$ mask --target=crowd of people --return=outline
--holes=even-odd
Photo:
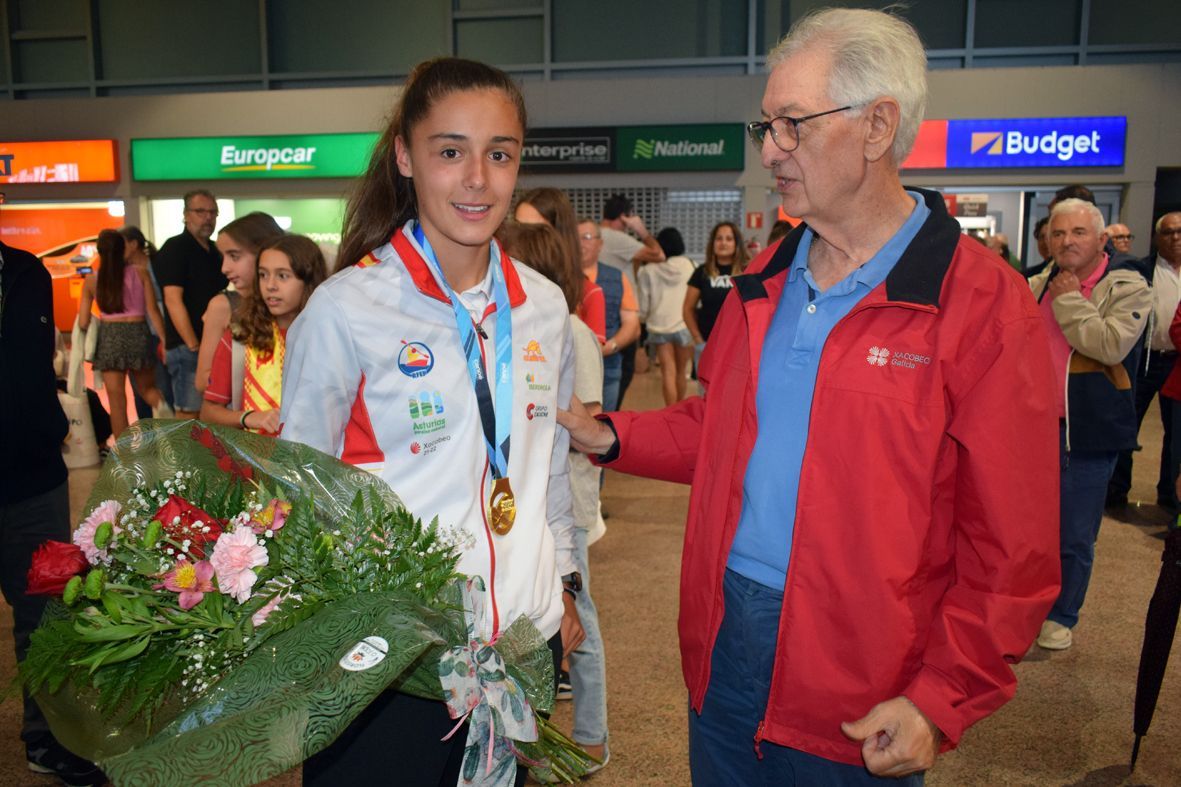
[[[488,642],[523,615],[550,643],[559,695],[573,696],[573,738],[602,768],[610,762],[606,670],[588,548],[602,532],[601,467],[692,485],[683,557],[679,627],[683,672],[690,699],[688,757],[695,784],[874,784],[887,777],[913,784],[973,725],[1013,697],[1013,665],[1034,642],[1051,651],[1070,647],[1084,601],[1103,509],[1125,503],[1139,424],[1157,392],[1166,431],[1158,502],[1176,508],[1181,378],[1181,212],[1157,220],[1153,258],[1131,258],[1127,226],[1108,225],[1083,186],[1060,191],[1037,234],[1042,264],[1020,276],[1002,235],[983,246],[963,234],[938,193],[902,185],[898,167],[912,148],[926,105],[926,54],[912,26],[887,12],[840,9],[805,16],[770,53],[761,118],[746,127],[786,209],[804,223],[776,227],[767,249],[752,257],[738,224],[716,224],[696,266],[677,227],[651,232],[625,195],[611,196],[597,217],[578,216],[560,188],[515,192],[527,120],[522,92],[504,71],[473,61],[441,57],[414,68],[349,202],[333,271],[315,242],[283,231],[269,214],[250,213],[220,227],[215,195],[201,189],[184,195],[184,230],[155,251],[135,226],[99,235],[99,269],[85,280],[78,324],[100,330],[93,362],[107,389],[115,438],[127,429],[126,377],[155,417],[193,418],[304,443],[383,478],[416,516],[452,524],[467,534],[458,570],[485,577],[492,600],[476,627]],[[1,244],[3,487],[0,497],[4,596],[14,608],[18,659],[44,603],[24,594],[23,566],[41,539],[69,540],[67,479],[58,448],[66,431],[47,360],[53,340],[48,274],[34,257]],[[397,771],[403,784],[457,784],[466,740],[443,704],[388,689],[330,746],[303,764],[304,784],[333,784]],[[59,746],[28,697],[23,733],[31,766],[77,784],[102,782],[99,770]],[[659,368],[665,408],[643,412],[622,409],[636,366],[649,356]],[[423,418],[422,396],[442,418]]]

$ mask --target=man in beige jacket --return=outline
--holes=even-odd
[[[1072,646],[1072,633],[1086,594],[1109,479],[1119,451],[1136,446],[1137,423],[1132,386],[1142,335],[1153,302],[1147,283],[1132,264],[1112,259],[1103,251],[1107,238],[1102,214],[1093,204],[1073,198],[1057,202],[1051,214],[1048,236],[1054,263],[1029,281],[1050,335],[1052,361],[1059,380],[1060,451],[1060,529],[1062,588],[1036,642],[1045,649],[1062,650]]]

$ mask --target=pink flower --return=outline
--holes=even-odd
[[[194,564],[185,557],[178,561],[173,569],[164,575],[162,584],[154,587],[163,587],[171,591],[179,593],[179,606],[184,610],[189,610],[202,601],[204,593],[213,591],[212,579],[215,572],[210,561],[202,560]]]
[[[252,615],[252,622],[255,627],[261,626],[266,620],[270,613],[277,608],[280,603],[283,599],[280,594],[276,594],[261,608]]]
[[[223,533],[215,543],[210,561],[215,571],[221,592],[234,598],[238,603],[243,603],[249,599],[252,587],[257,580],[257,575],[253,568],[268,565],[269,557],[265,547],[260,545],[254,532],[249,527],[240,527],[229,533]]]
[[[73,533],[72,542],[82,549],[90,565],[109,564],[112,559],[106,549],[97,547],[94,542],[96,530],[104,523],[111,523],[114,535],[122,531],[117,524],[117,518],[121,510],[121,505],[116,501],[107,499],[94,508],[90,514]]]
[[[264,508],[253,516],[250,525],[255,534],[261,534],[268,530],[277,531],[283,527],[292,507],[290,503],[277,499],[272,499]]]

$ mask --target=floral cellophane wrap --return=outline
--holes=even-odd
[[[445,698],[439,676],[440,658],[450,646],[467,642],[462,581],[456,580],[427,605],[408,592],[364,592],[332,601],[292,628],[268,638],[203,694],[168,696],[149,722],[142,715],[130,720],[100,713],[94,689],[67,684],[55,693],[40,692],[35,696],[57,738],[73,752],[99,763],[116,785],[254,784],[286,771],[329,745],[382,690],[393,689],[433,699]],[[220,457],[193,438],[193,422],[139,421],[123,435],[105,465],[85,507],[88,512],[103,500],[125,500],[135,487],[157,483],[181,471],[193,471],[193,477],[226,478],[229,461],[250,469],[253,479],[291,498],[311,496],[324,529],[345,514],[360,491],[378,496],[392,506],[402,506],[394,493],[381,479],[307,446],[226,428],[211,427],[223,448]],[[495,647],[534,709],[544,714],[553,709],[553,669],[551,653],[537,629],[523,617],[508,628]],[[386,658],[364,671],[346,671],[338,663],[358,642],[377,635],[389,644]],[[67,614],[60,600],[51,601],[46,616]]]

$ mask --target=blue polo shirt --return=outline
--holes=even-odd
[[[810,412],[822,350],[832,328],[887,277],[930,213],[919,193],[907,192],[917,202],[911,214],[897,232],[868,262],[822,293],[806,265],[814,232],[806,229],[789,270],[785,286],[763,344],[756,397],[758,433],[744,479],[742,512],[727,564],[730,569],[760,584],[780,590],[784,588],[793,535],[800,474],[805,447],[809,439]],[[827,439],[821,431],[814,439]]]

